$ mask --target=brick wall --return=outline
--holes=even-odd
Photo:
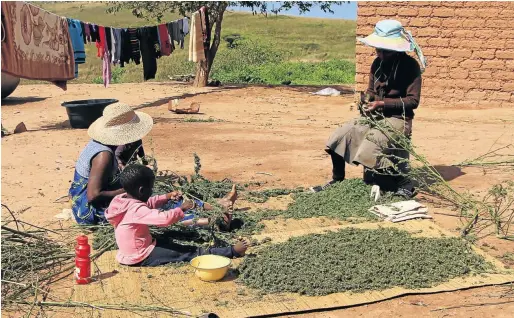
[[[384,19],[397,19],[411,32],[422,49],[428,65],[423,75],[422,104],[437,107],[459,106],[464,107],[514,107],[514,2],[358,2],[357,36],[366,36],[372,32],[377,21]],[[356,51],[357,70],[356,75],[356,90],[366,90],[371,63],[375,57],[374,50],[357,42]]]

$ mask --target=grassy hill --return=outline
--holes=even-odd
[[[223,23],[222,38],[232,37],[237,39],[235,48],[228,48],[228,42],[223,41],[213,66],[212,78],[220,80],[225,83],[257,83],[278,84],[289,81],[293,84],[332,84],[353,83],[355,70],[354,62],[355,54],[355,21],[332,19],[294,17],[282,15],[269,17],[236,12],[227,12]],[[148,21],[134,17],[128,10],[112,15],[105,12],[106,4],[98,2],[38,2],[37,5],[53,13],[107,26],[120,27],[155,25],[157,21]],[[184,50],[178,49],[170,57],[163,57],[158,60],[158,68],[155,81],[167,81],[170,76],[194,74],[195,64],[187,61],[188,54],[187,49],[189,38],[187,36]],[[79,65],[79,78],[71,82],[78,83],[101,83],[101,61],[96,55],[97,50],[95,44],[86,44],[86,64]],[[124,68],[113,67],[113,82],[143,82],[142,65],[136,65],[132,63]],[[166,22],[177,19],[178,15],[166,14]]]

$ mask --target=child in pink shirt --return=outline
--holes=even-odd
[[[207,249],[177,245],[172,245],[168,242],[156,242],[150,234],[149,225],[165,227],[181,221],[184,217],[184,212],[194,207],[193,201],[185,200],[180,207],[165,211],[157,210],[170,200],[176,198],[179,194],[175,192],[152,197],[152,191],[155,179],[153,171],[146,166],[138,165],[129,165],[121,172],[120,181],[126,193],[117,196],[113,199],[105,213],[106,219],[115,227],[115,237],[119,249],[116,257],[118,262],[125,265],[152,266],[157,266],[169,263],[182,262],[187,262],[199,255],[212,254],[225,256],[230,258],[243,256],[247,248],[247,242],[240,242],[233,246],[220,248],[211,248]]]

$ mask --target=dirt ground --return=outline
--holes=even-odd
[[[53,85],[21,85],[8,100],[2,101],[2,125],[11,132],[19,122],[24,122],[30,132],[2,137],[2,202],[15,211],[24,211],[17,217],[36,224],[58,226],[55,215],[68,206],[55,200],[66,195],[72,178],[75,160],[88,140],[87,131],[70,129],[65,109],[59,105],[65,101],[96,98],[115,98],[130,105],[139,107],[154,118],[154,128],[144,141],[146,151],[157,157],[159,169],[167,169],[190,175],[193,171],[193,152],[202,158],[202,174],[211,179],[229,178],[237,182],[256,181],[266,182],[265,187],[283,187],[310,186],[324,182],[330,177],[331,161],[323,150],[325,141],[337,125],[355,116],[349,105],[353,98],[351,94],[338,97],[322,97],[310,95],[316,88],[231,87],[196,89],[186,85],[163,83],[145,83],[141,84],[116,84],[107,89],[94,85],[69,85],[66,93]],[[500,147],[514,142],[514,109],[489,108],[485,109],[458,109],[447,104],[436,107],[421,107],[416,113],[413,129],[413,143],[457,190],[481,194],[498,181],[514,179],[514,171],[485,171],[479,168],[460,169],[452,165],[485,153],[493,146]],[[443,294],[407,296],[370,305],[306,315],[310,317],[416,317],[511,317],[514,310],[512,286],[482,288]],[[167,110],[167,101],[179,97],[181,106],[188,106],[192,101],[201,103],[201,114],[193,117],[202,119],[215,118],[217,122],[191,122],[185,119],[194,115],[177,115]],[[461,224],[459,218],[438,213],[452,214],[440,208],[430,207],[435,222],[447,229],[457,232]],[[487,251],[496,257],[514,251],[514,244],[490,237],[478,242],[479,246],[495,246]],[[359,177],[362,172],[361,168],[349,167],[347,177]],[[71,226],[73,221],[64,221],[61,226]],[[452,309],[438,310],[445,307],[459,307]]]

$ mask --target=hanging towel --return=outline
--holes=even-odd
[[[140,47],[140,43],[138,35],[138,30],[134,28],[131,28],[127,29],[128,33],[129,33],[129,37],[131,48],[131,59],[135,62],[136,66],[140,64],[141,56]]]
[[[84,29],[86,40],[87,43],[91,43],[91,31],[89,23],[84,23]]]
[[[169,56],[170,55],[172,51],[170,41],[170,39],[166,25],[167,24],[160,24],[158,27],[160,41],[161,49],[161,54],[165,56]]]
[[[5,23],[2,32],[3,41],[1,47],[1,71],[16,77],[38,80],[50,81],[66,91],[66,81],[74,78],[75,63],[68,25],[66,18],[57,16],[24,2],[1,1],[1,11]]]
[[[84,64],[86,60],[85,50],[84,45],[83,38],[82,25],[80,21],[75,19],[69,19],[68,17],[67,21],[70,35],[70,39],[72,44],[74,56],[75,66],[75,73],[74,75],[76,79],[78,76],[78,64]]]
[[[138,29],[138,36],[140,43],[140,48],[143,62],[144,80],[154,79],[157,69],[157,65],[156,58],[160,57],[160,52],[158,42],[158,36],[157,27],[156,26],[152,27],[143,27]]]
[[[191,22],[189,50],[189,61],[195,62],[199,62],[205,60],[205,54],[204,47],[202,30],[200,12],[194,12],[191,18]]]

